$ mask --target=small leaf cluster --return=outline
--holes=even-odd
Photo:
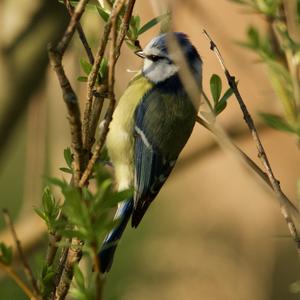
[[[79,189],[65,181],[57,178],[49,178],[47,182],[60,188],[64,199],[63,204],[60,206],[51,193],[49,187],[46,187],[43,196],[41,208],[36,209],[37,214],[46,222],[50,233],[58,232],[64,237],[71,238],[76,237],[84,241],[86,250],[91,251],[93,247],[99,248],[105,235],[112,229],[116,222],[112,220],[111,211],[119,202],[128,199],[132,193],[131,189],[120,192],[114,191],[112,181],[111,175],[106,171],[102,165],[98,164],[94,168],[93,180],[95,181],[95,191],[91,191],[86,187]],[[62,213],[65,218],[58,220],[59,213]]]
[[[171,14],[168,13],[161,15],[152,19],[141,26],[141,20],[139,16],[137,15],[133,15],[130,21],[130,24],[129,29],[127,35],[126,43],[132,50],[137,51],[135,50],[140,50],[140,46],[138,40],[139,36],[149,30],[153,27],[161,22],[163,22],[170,19],[170,15]]]
[[[130,18],[129,26],[126,38],[126,43],[129,47],[130,48],[135,51],[140,49],[140,45],[138,40],[139,36],[149,30],[153,27],[161,22],[163,22],[170,19],[170,15],[171,14],[167,13],[160,16],[154,18],[142,25],[141,24],[141,20],[140,16],[136,15],[132,15],[131,20]],[[108,22],[111,13],[110,9],[103,7],[100,5],[96,5],[96,8],[99,14],[99,15],[104,22]],[[125,12],[125,9],[122,9],[120,14],[119,18],[124,17],[123,16]],[[121,23],[120,18],[117,26],[120,27]]]
[[[213,74],[210,79],[210,89],[213,100],[213,111],[216,116],[218,115],[226,108],[228,100],[233,93],[233,90],[230,88],[225,91],[223,95],[224,96],[221,96],[222,92],[222,81],[220,77],[216,74]]]
[[[36,208],[35,211],[45,222],[48,228],[49,233],[53,236],[62,236],[61,242],[57,242],[57,247],[70,246],[69,238],[77,238],[83,242],[84,246],[83,251],[90,261],[95,261],[95,253],[99,250],[104,238],[113,227],[117,225],[118,221],[113,219],[112,209],[116,207],[118,203],[132,197],[132,190],[125,190],[121,192],[114,191],[112,176],[102,165],[101,161],[107,159],[107,154],[104,150],[99,161],[95,164],[89,186],[94,186],[93,190],[86,186],[81,189],[76,187],[64,180],[57,178],[51,178],[47,179],[49,184],[59,187],[63,197],[63,204],[58,204],[49,187],[45,188],[43,195],[41,208]],[[71,293],[74,299],[79,299],[84,300],[94,299],[95,291],[95,278],[91,280],[97,274],[90,274],[88,283],[84,284],[84,276],[77,265],[75,268],[75,287],[73,287]],[[53,289],[56,272],[55,265],[49,265],[45,264],[42,269],[41,275],[38,280],[40,292],[45,299],[49,297]],[[2,243],[0,245],[0,261],[6,264],[10,264],[12,259],[12,251]],[[72,163],[73,159],[70,151],[67,148],[64,152],[64,157],[69,170],[72,170]]]
[[[45,187],[42,198],[42,207],[40,208],[35,208],[35,212],[44,220],[47,226],[48,230],[48,232],[52,234],[52,233],[56,232],[58,225],[58,217],[61,209],[59,204],[56,200],[51,192],[49,187]]]
[[[300,66],[300,44],[293,37],[288,26],[288,17],[293,18],[285,12],[286,8],[282,0],[230,0],[249,8],[265,16],[270,25],[271,30],[266,34],[261,34],[257,28],[251,25],[248,29],[246,41],[239,44],[249,49],[257,54],[260,59],[267,67],[268,77],[277,95],[283,111],[283,115],[281,116],[264,112],[259,115],[265,123],[274,129],[295,134],[300,138],[300,81],[298,73]],[[296,1],[297,8],[295,12],[295,17],[297,23],[295,28],[300,34],[300,1]]]

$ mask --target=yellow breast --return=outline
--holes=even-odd
[[[139,73],[132,80],[122,96],[114,112],[112,121],[110,124],[110,128],[106,142],[109,155],[115,169],[115,173],[117,188],[119,190],[127,189],[132,186],[134,174],[133,161],[133,155],[134,141],[133,137],[134,127],[134,112],[146,92],[150,90],[154,85]]]

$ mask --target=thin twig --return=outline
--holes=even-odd
[[[247,165],[272,189],[273,189],[271,183],[267,174],[242,150],[236,145],[235,144],[231,142],[232,146],[234,146],[234,147],[237,152],[236,152]],[[216,130],[213,125],[209,124],[209,123],[199,116],[197,116],[196,121],[198,123],[204,127],[212,133],[219,137],[219,136],[220,135],[216,134]],[[290,208],[292,208],[294,212],[298,212],[298,210],[294,205],[287,197],[288,196],[284,195],[288,203]],[[228,140],[230,141],[229,137]]]
[[[90,64],[93,65],[94,61],[94,59],[92,51],[89,45],[82,27],[79,21],[78,21],[76,25],[76,29],[78,33],[80,39],[83,45],[89,60]],[[68,10],[70,16],[72,17],[73,13],[74,13],[74,9],[69,0],[64,0],[64,3]]]
[[[91,112],[89,130],[88,138],[89,138],[88,148],[91,149],[95,141],[95,135],[99,119],[102,111],[103,105],[107,90],[107,86],[106,84],[102,84],[96,88],[96,90],[93,101]]]
[[[125,37],[128,31],[129,25],[130,25],[130,21],[132,16],[133,10],[136,0],[129,0],[126,8],[122,22],[119,33],[116,43],[116,49],[115,53],[117,60],[120,55],[120,50]]]
[[[61,249],[61,254],[60,254],[58,266],[56,271],[55,284],[56,288],[58,286],[61,279],[62,274],[64,269],[64,267],[68,254],[69,247],[67,246],[66,246]],[[68,243],[72,242],[71,241],[71,239],[66,239],[65,241]],[[56,292],[54,289],[53,294],[53,298]]]
[[[68,112],[68,116],[70,125],[71,133],[71,146],[73,151],[74,157],[74,183],[77,187],[80,178],[83,167],[83,151],[82,140],[81,123],[80,110],[78,100],[76,95],[66,75],[62,65],[62,57],[60,53],[53,46],[49,46],[49,55],[50,61],[57,75],[62,91],[64,100],[66,104]]]
[[[20,287],[27,296],[28,298],[33,300],[37,298],[36,297],[35,295],[26,284],[18,275],[12,268],[13,267],[3,264],[0,260],[0,266],[7,275],[14,280],[16,284]]]
[[[89,0],[80,0],[77,5],[71,17],[70,23],[65,32],[60,42],[55,46],[49,45],[48,49],[49,57],[51,63],[56,73],[63,93],[63,97],[68,109],[69,121],[71,129],[71,144],[74,155],[74,183],[77,187],[80,178],[83,167],[84,160],[84,156],[82,142],[81,121],[79,104],[75,93],[66,75],[62,65],[62,58],[66,49],[70,42],[74,34],[77,25],[82,15]]]
[[[82,254],[81,247],[82,249],[82,242],[78,239],[74,239],[73,238],[71,247],[68,250],[66,259],[61,277],[56,289],[55,294],[53,299],[56,300],[60,300],[65,299],[66,296],[69,290],[70,286],[73,276],[73,269],[74,265],[80,261]]]
[[[57,244],[61,239],[61,235],[60,235],[56,233],[49,233],[48,238],[48,245],[46,257],[46,264],[48,267],[52,265],[54,261],[58,248]]]
[[[22,248],[21,243],[16,233],[12,219],[9,213],[5,208],[3,211],[4,218],[6,225],[10,228],[12,236],[16,245],[16,248],[23,266],[24,272],[26,276],[31,284],[33,288],[33,292],[35,296],[35,298],[40,299],[40,292],[37,285],[37,282],[30,267]]]
[[[85,107],[84,112],[82,128],[83,136],[83,145],[86,150],[89,151],[88,147],[89,145],[89,135],[90,117],[91,113],[92,103],[94,92],[94,87],[96,83],[101,62],[104,56],[105,51],[108,41],[112,26],[113,19],[115,19],[115,13],[120,10],[123,5],[124,0],[117,0],[114,4],[111,13],[110,17],[105,26],[103,34],[97,52],[95,56],[95,60],[90,73],[88,77],[88,83],[87,99],[85,103]]]
[[[73,14],[72,13],[71,19],[67,28],[62,38],[58,44],[56,48],[57,52],[59,52],[62,57],[71,40],[74,34],[74,32],[81,17],[84,12],[86,5],[89,1],[90,0],[80,0],[76,6],[76,7]]]
[[[263,146],[261,142],[253,120],[242,98],[238,89],[236,81],[234,76],[232,76],[226,67],[223,59],[219,50],[214,42],[206,31],[204,29],[204,33],[210,43],[210,49],[215,53],[222,68],[226,77],[228,84],[232,89],[242,111],[244,119],[247,125],[258,150],[258,155],[264,167],[269,180],[272,187],[279,202],[282,214],[287,223],[290,233],[296,244],[296,248],[299,256],[300,254],[300,241],[296,226],[294,222],[290,213],[290,202],[284,194],[281,189],[279,181],[275,177]]]

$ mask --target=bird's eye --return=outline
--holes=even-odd
[[[152,61],[155,62],[163,58],[162,56],[154,55],[148,55],[147,58]]]

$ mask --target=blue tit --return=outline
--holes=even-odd
[[[180,79],[179,67],[172,58],[172,51],[168,51],[169,34],[173,35],[185,58],[190,71],[200,89],[202,81],[202,61],[196,49],[190,42],[187,36],[183,33],[175,32],[160,35],[151,40],[149,44],[141,51],[136,54],[143,58],[142,70],[132,79],[115,109],[106,142],[109,155],[115,170],[116,187],[118,191],[133,188],[133,197],[119,204],[115,217],[119,221],[117,226],[108,234],[103,243],[99,256],[101,269],[103,273],[110,270],[117,244],[130,218],[132,227],[137,227],[151,203],[155,198],[171,172],[181,151],[192,133],[195,122],[200,101],[197,105],[191,100]]]

